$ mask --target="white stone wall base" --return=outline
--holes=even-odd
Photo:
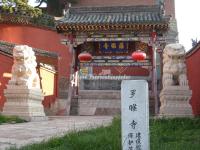
[[[161,105],[160,110],[159,116],[162,117],[191,117],[193,116],[192,112],[192,108],[190,104],[189,105],[189,101],[192,95],[192,91],[188,89],[190,88],[188,87],[180,87],[172,86],[167,88],[166,88],[161,91],[160,96]]]
[[[28,121],[34,121],[45,120],[49,119],[45,116],[44,109],[42,103],[42,101],[44,97],[42,92],[41,89],[28,89],[27,87],[23,86],[14,86],[9,85],[8,84],[7,89],[4,90],[4,94],[6,98],[6,102],[5,102],[2,114],[6,116],[17,116]]]

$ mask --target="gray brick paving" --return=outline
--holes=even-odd
[[[109,116],[68,116],[64,117],[50,117],[48,121],[41,121],[24,123],[16,124],[10,124],[0,125],[0,150],[4,150],[12,146],[20,147],[28,144],[42,142],[40,141],[51,139],[49,138],[55,137],[59,137],[64,135],[69,132],[74,130],[78,131],[80,130],[84,130],[97,127],[102,125],[105,126],[110,124],[112,120],[113,117]]]

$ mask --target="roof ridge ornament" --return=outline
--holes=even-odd
[[[63,10],[63,14],[65,17],[69,17],[69,13],[71,13],[69,11],[71,7],[71,3],[67,3],[66,5],[65,3],[65,8]]]
[[[165,2],[164,1],[160,1],[159,4],[161,13],[160,11],[160,13],[163,15],[165,15]]]

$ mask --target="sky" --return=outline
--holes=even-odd
[[[187,51],[191,49],[192,48],[192,44],[191,39],[195,39],[200,40],[200,0],[175,0],[175,5],[176,17],[178,26],[179,38],[179,43],[184,45],[186,50]],[[30,0],[30,4],[34,4],[35,0]]]
[[[191,49],[192,48],[192,44],[191,40],[192,38],[195,39],[200,40],[200,0],[175,0],[175,4],[176,16],[178,26],[179,38],[179,43],[184,45],[186,50],[187,51]]]

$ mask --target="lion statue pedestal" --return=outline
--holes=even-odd
[[[14,63],[12,67],[12,75],[11,80],[9,80],[7,87],[8,88],[4,90],[4,94],[6,98],[6,102],[5,102],[2,114],[4,115],[11,116],[17,116],[28,121],[42,120],[46,120],[48,118],[45,115],[42,103],[41,103],[44,98],[44,96],[40,87],[39,77],[36,71],[36,65],[37,67],[36,58],[34,52],[31,47],[29,47],[25,45],[21,45],[19,46],[15,46],[13,50],[13,53]]]
[[[163,88],[160,94],[161,107],[160,108],[160,116],[173,117],[185,117],[192,116],[192,109],[190,103],[189,105],[189,101],[192,95],[192,91],[189,89],[187,77],[186,73],[185,56],[185,51],[184,47],[180,44],[170,44],[165,47],[163,54],[163,79],[162,77]]]

